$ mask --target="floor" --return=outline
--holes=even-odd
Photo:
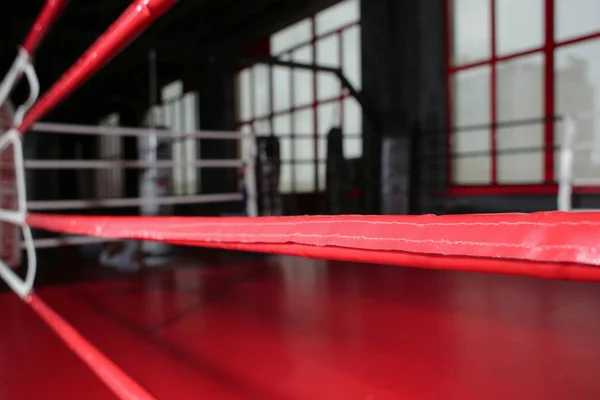
[[[159,399],[437,399],[600,399],[600,285],[470,273],[458,273],[281,257],[215,262],[188,257],[178,268],[135,275],[43,285],[37,290],[40,296],[119,366]],[[14,294],[2,292],[0,300],[0,399],[112,399],[113,395]]]

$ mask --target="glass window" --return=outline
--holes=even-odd
[[[339,126],[339,104],[336,102],[327,102],[329,103],[319,104],[317,108],[318,122],[318,135],[327,135],[330,129],[335,126]]]
[[[555,0],[555,40],[558,42],[589,34],[600,31],[600,2],[596,0]]]
[[[292,167],[291,162],[294,158],[293,149],[294,144],[290,136],[291,130],[291,114],[287,113],[279,115],[273,117],[273,123],[274,135],[279,136],[280,146],[280,152],[281,162],[279,190],[285,193],[292,191]]]
[[[161,97],[163,102],[179,98],[183,93],[183,81],[179,80],[164,86],[162,90]]]
[[[462,71],[454,75],[453,126],[458,127],[458,131],[453,133],[452,141],[454,182],[460,184],[485,184],[490,182],[491,176],[491,158],[489,154],[491,147],[491,134],[489,129],[460,131],[460,127],[484,124],[490,124],[490,68],[486,66]]]
[[[312,108],[305,108],[307,109],[296,110],[294,113],[294,134],[314,134],[314,116]]]
[[[326,163],[324,162],[319,162],[318,165],[318,179],[319,183],[318,188],[319,191],[324,191],[326,188]]]
[[[359,137],[349,137],[344,139],[343,146],[345,158],[349,159],[354,158],[358,158],[362,156],[362,139]]]
[[[490,1],[482,0],[453,0],[453,18],[452,22],[453,30],[453,65],[462,65],[489,58],[490,56],[490,37],[491,31],[490,24],[491,18]]]
[[[250,140],[252,129],[251,124],[244,124],[239,126],[238,130],[243,134],[243,139],[240,143],[238,150],[241,158],[245,160],[248,158],[250,149]]]
[[[273,111],[275,112],[287,110],[291,107],[291,87],[292,83],[291,78],[291,71],[289,67],[274,66],[273,69]]]
[[[453,147],[454,151],[453,156],[452,170],[453,174],[453,182],[460,185],[491,184],[491,158],[489,154],[490,148],[490,137],[488,132],[475,131],[473,132],[462,132],[453,137]],[[470,146],[471,143],[476,144],[476,146]]]
[[[310,160],[314,160],[314,142],[313,138],[306,137],[305,135],[301,137],[295,138],[294,149],[294,158],[297,160],[303,160],[307,161]]]
[[[263,136],[271,134],[271,121],[267,118],[268,119],[264,119],[256,120],[253,125],[255,133],[260,136]]]
[[[310,42],[312,35],[312,24],[310,19],[306,19],[278,32],[271,36],[270,43],[271,55],[277,55],[301,44]]]
[[[123,197],[123,185],[124,173],[123,169],[118,168],[114,169],[101,169],[95,171],[96,179],[96,189],[95,193],[97,199],[114,198]],[[120,137],[114,136],[100,136],[99,156],[103,159],[113,159],[122,157],[122,141]],[[120,114],[115,112],[110,114],[98,122],[100,126],[111,126],[115,127],[120,125]]]
[[[346,99],[339,80],[334,74],[280,66],[256,65],[240,72],[238,77],[239,99],[238,124],[242,130],[251,130],[258,135],[267,135],[272,132],[280,138],[282,163],[280,190],[285,191],[309,191],[315,189],[315,172],[319,173],[319,189],[323,189],[325,182],[321,163],[326,157],[327,145],[325,135],[332,126],[344,123],[344,132],[352,131],[352,140],[343,142],[345,151],[353,156],[362,154],[362,142],[358,136],[362,131],[362,111],[354,99]],[[345,0],[313,16],[316,26],[312,26],[312,18],[306,19],[271,36],[271,56],[306,64],[318,64],[342,69],[345,75],[356,88],[360,90],[361,79],[360,32],[359,20],[360,12],[360,0]],[[287,135],[292,132],[298,135],[293,140]]]
[[[562,115],[579,111],[587,111],[597,109],[600,102],[600,38],[558,48],[555,53],[555,106],[557,114]],[[587,151],[580,151],[574,159],[574,168],[573,173],[575,177],[600,177],[600,167],[593,162],[591,149]],[[593,142],[600,137],[600,117],[590,119],[576,119],[576,142]],[[560,145],[562,126],[557,124],[555,139],[556,144]]]
[[[294,75],[294,106],[299,106],[312,103],[313,99],[313,72],[305,69],[294,69],[293,73]],[[293,60],[298,62],[313,64],[312,53],[312,46],[308,46],[305,46],[293,52]]]
[[[360,26],[354,26],[347,29],[342,32],[342,69],[344,74],[353,86],[358,90],[361,88],[361,57]]]
[[[349,134],[353,136],[362,133],[362,110],[360,105],[356,99],[352,97],[344,98],[343,105],[343,128],[344,134]]]
[[[331,32],[350,24],[359,20],[360,16],[360,7],[359,0],[346,0],[318,13],[315,17],[315,29],[317,35],[322,35],[325,33]]]
[[[182,129],[187,132],[191,132],[196,131],[199,127],[199,114],[198,103],[199,101],[197,92],[187,92],[182,99],[183,119]],[[195,194],[199,184],[197,170],[196,166],[182,166],[183,171],[184,181],[182,190],[187,194]],[[182,142],[184,157],[183,163],[191,163],[197,160],[199,152],[200,143],[197,139],[189,138]]]
[[[310,162],[308,163],[299,163],[295,165],[296,189],[299,192],[309,192],[315,190],[315,167],[314,163]]]
[[[269,66],[258,64],[252,68],[253,95],[254,117],[257,118],[264,117],[270,114],[270,79]]]
[[[540,53],[519,58],[497,64],[497,98],[496,102],[498,122],[541,118],[543,114],[543,57]],[[496,132],[498,183],[540,183],[543,179],[543,123],[536,123],[502,128],[498,128]],[[507,153],[518,149],[531,151],[515,153]],[[506,155],[501,153],[507,151]]]
[[[282,162],[280,166],[280,172],[279,191],[282,193],[289,193],[293,191],[293,168],[292,164],[286,162]]]
[[[496,51],[498,55],[504,55],[541,47],[543,43],[544,31],[544,0],[497,0],[495,2],[496,14]]]
[[[453,114],[453,125],[459,127],[490,123],[490,70],[489,66],[485,66],[461,71],[454,75],[453,89],[454,91]]]
[[[277,136],[289,136],[291,132],[291,115],[292,114],[288,113],[277,115],[273,117],[273,133]]]
[[[317,140],[318,149],[317,147],[318,152],[317,159],[321,161],[322,161],[326,160],[327,156],[327,138],[325,137],[319,137]]]
[[[253,118],[252,103],[251,76],[251,69],[243,69],[238,75],[238,88],[239,102],[240,106],[238,118],[243,121],[247,121]]]
[[[176,131],[196,131],[199,127],[199,112],[198,110],[199,100],[197,92],[184,93],[183,88],[183,82],[180,79],[164,87],[162,91],[162,98],[164,114],[164,125],[169,129]],[[198,185],[198,177],[196,168],[183,165],[197,160],[198,148],[197,140],[191,139],[180,141],[174,141],[172,144],[172,158],[175,165],[172,170],[173,188],[174,193],[178,195],[187,195],[196,193]]]
[[[316,46],[317,64],[324,66],[328,66],[336,68],[340,67],[339,54],[339,37],[336,35],[332,35],[317,41]],[[341,89],[340,81],[333,73],[327,72],[317,72],[317,96],[318,100],[329,99],[336,96],[339,96]]]

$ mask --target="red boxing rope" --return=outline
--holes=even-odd
[[[178,0],[135,0],[109,28],[49,90],[31,109],[18,129],[22,134],[33,124],[45,115],[61,102],[115,56],[138,35],[155,20],[172,6]]]
[[[530,214],[504,214],[432,216],[320,216],[247,218],[243,217],[101,217],[33,214],[28,215],[27,222],[31,227],[64,233],[127,239],[153,240],[176,244],[282,254],[426,268],[486,272],[588,281],[600,281],[600,247],[600,213],[571,213],[549,212]]]
[[[146,28],[150,24],[167,10],[177,0],[135,0],[127,9],[90,48],[51,88],[31,109],[17,129],[21,136],[33,124],[80,86]],[[152,399],[153,397],[115,365],[38,298],[28,287],[28,291],[22,298],[56,333],[96,374],[104,382],[108,385],[120,399]],[[23,46],[20,56],[26,53],[30,55],[34,52],[45,34],[60,13],[65,4],[64,0],[48,0]],[[3,272],[9,277],[8,272]]]
[[[47,0],[44,7],[40,13],[24,42],[23,47],[30,55],[33,55],[46,34],[55,22],[66,5],[66,0]]]
[[[37,296],[33,292],[25,298],[25,301],[38,316],[47,323],[47,324],[81,359],[85,363],[92,369],[105,384],[110,387],[117,397],[121,399],[153,400],[155,398],[147,392],[142,386],[133,380],[82,336],[70,325],[50,308]]]

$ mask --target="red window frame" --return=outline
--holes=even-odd
[[[240,129],[244,124],[253,126],[256,121],[268,121],[271,127],[273,126],[273,118],[279,116],[287,114],[292,115],[291,125],[291,157],[289,161],[282,161],[282,163],[290,163],[292,170],[291,189],[289,193],[293,194],[297,193],[296,174],[295,166],[300,162],[312,162],[314,166],[314,183],[313,192],[319,192],[320,183],[319,170],[319,165],[327,161],[318,158],[319,150],[319,134],[318,130],[319,122],[318,111],[319,105],[338,103],[339,128],[344,129],[344,100],[352,96],[342,86],[339,95],[318,100],[318,72],[314,72],[312,78],[312,101],[298,106],[294,106],[294,83],[293,74],[290,74],[290,92],[291,98],[290,107],[282,110],[275,111],[273,101],[274,90],[273,67],[269,66],[269,86],[270,90],[269,103],[269,114],[263,117],[257,118],[253,117],[248,120],[236,120],[236,129]],[[313,158],[298,160],[294,150],[294,127],[293,112],[311,109],[313,116]],[[344,31],[360,25],[360,20],[346,24],[336,29],[317,35],[316,32],[315,15],[310,16],[311,24],[311,36],[309,40],[300,43],[273,57],[287,56],[291,57],[294,51],[310,45],[313,63],[317,64],[317,54],[316,45],[318,41],[336,35],[338,43],[338,65],[342,68],[344,57],[342,36]],[[269,38],[259,46],[253,45],[245,54],[271,56]],[[250,88],[254,87],[254,76],[250,73]],[[246,66],[236,72],[252,67]]]
[[[489,65],[491,70],[490,77],[490,107],[491,179],[489,185],[461,185],[453,183],[452,134],[452,129],[447,130],[446,154],[447,154],[446,176],[448,184],[448,194],[455,195],[487,195],[510,194],[556,194],[558,189],[555,179],[554,150],[555,124],[553,120],[555,113],[555,100],[554,55],[556,48],[585,41],[600,38],[600,31],[562,41],[555,41],[554,35],[555,15],[555,0],[544,0],[544,32],[542,46],[501,56],[497,56],[496,45],[496,14],[495,10],[496,2],[502,0],[488,0],[490,5],[490,58],[485,60],[457,66],[452,64],[453,46],[453,0],[445,0],[446,50],[445,58],[446,70],[446,127],[453,127],[452,110],[452,83],[454,74],[468,69]],[[543,182],[539,184],[508,185],[497,183],[497,156],[496,141],[497,129],[496,100],[497,96],[496,79],[496,63],[530,55],[537,53],[542,54],[544,60],[543,95],[543,116],[545,120],[543,124],[544,152],[544,171]],[[579,187],[575,191],[581,193],[600,193],[600,187]]]

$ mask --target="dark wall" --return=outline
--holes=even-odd
[[[200,130],[211,131],[220,130],[231,131],[235,129],[235,95],[234,64],[233,60],[223,57],[210,57],[198,72]],[[238,171],[233,168],[204,168],[199,170],[200,188],[201,194],[228,193],[235,193],[238,189],[237,181]],[[218,159],[238,159],[238,140],[199,140],[199,159],[203,160]],[[207,215],[226,213],[238,213],[242,211],[239,201],[227,204],[210,204],[195,208],[194,212]]]
[[[361,8],[363,96],[372,109],[373,118],[364,120],[364,151],[368,177],[367,200],[367,213],[418,213],[435,211],[440,205],[438,199],[429,196],[429,192],[444,187],[444,171],[427,167],[433,161],[423,154],[414,157],[416,151],[425,151],[431,140],[445,140],[442,130],[445,123],[445,63],[444,2],[437,0],[362,0]],[[425,129],[440,131],[435,135],[420,135]],[[417,171],[414,167],[417,162],[421,168]]]
[[[227,59],[211,57],[200,73],[200,129],[205,130],[235,130],[235,96],[233,62]],[[236,190],[236,171],[232,169],[220,168],[213,169],[205,168],[200,171],[202,193],[228,193]],[[213,159],[237,159],[237,141],[227,140],[200,140],[200,159],[204,160]]]
[[[499,212],[526,212],[549,211],[557,210],[557,195],[494,195],[492,196],[469,196],[449,197],[443,198],[444,211],[450,213],[476,213]],[[577,208],[592,209],[600,209],[600,195],[575,195],[573,198],[573,207]]]

